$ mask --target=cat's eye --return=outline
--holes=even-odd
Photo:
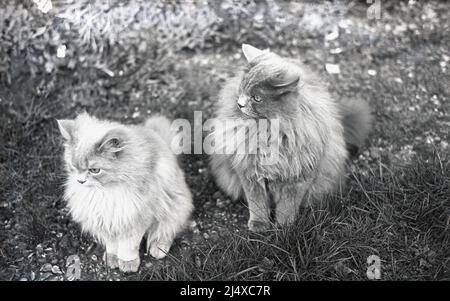
[[[252,95],[252,97],[251,97],[253,101],[257,102],[261,102],[262,100],[262,98],[258,95]]]
[[[98,168],[90,168],[89,171],[91,174],[99,174],[100,173],[100,169]]]

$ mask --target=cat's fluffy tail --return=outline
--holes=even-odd
[[[160,136],[170,145],[173,137],[175,133],[171,130],[171,123],[169,119],[163,116],[157,115],[159,116],[154,116],[147,119],[145,123],[145,127],[148,128],[152,129],[154,131]]]
[[[367,102],[360,100],[349,99],[345,99],[340,101],[340,108],[343,119],[344,132],[344,136],[348,151],[352,156],[356,154],[361,146],[362,146],[367,136],[370,131],[372,123],[372,116],[370,112],[370,108]]]

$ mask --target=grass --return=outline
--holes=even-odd
[[[290,33],[271,25],[259,32],[254,28],[243,28],[240,24],[245,16],[236,13],[237,21],[220,23],[205,35],[192,36],[188,45],[180,45],[169,55],[165,49],[172,43],[150,41],[148,35],[136,36],[161,51],[157,53],[136,49],[134,30],[114,37],[121,43],[109,45],[112,37],[97,40],[97,46],[108,45],[110,52],[96,53],[75,32],[77,19],[72,21],[73,31],[66,32],[50,16],[37,18],[38,12],[24,14],[25,7],[9,10],[0,6],[0,14],[7,14],[6,20],[25,20],[24,25],[8,28],[0,38],[0,45],[7,55],[0,62],[0,250],[0,279],[63,280],[64,276],[40,271],[45,263],[59,266],[64,273],[68,255],[76,254],[81,258],[82,279],[169,280],[365,280],[369,255],[377,255],[381,260],[381,280],[450,280],[450,161],[449,148],[450,76],[443,64],[450,55],[446,46],[450,43],[448,3],[434,1],[410,6],[404,2],[388,7],[379,21],[367,20],[364,3],[358,3],[344,15],[355,23],[350,33],[341,28],[338,40],[324,43],[324,36],[334,17],[326,18],[319,28],[305,28]],[[63,174],[61,160],[62,145],[55,118],[68,118],[85,109],[98,116],[128,123],[142,122],[149,114],[160,112],[172,118],[193,118],[193,110],[202,110],[205,119],[211,116],[214,99],[226,79],[243,61],[238,55],[241,42],[251,42],[261,47],[269,46],[279,53],[299,58],[322,74],[336,97],[365,98],[371,103],[376,123],[367,144],[359,156],[349,164],[348,187],[319,209],[302,211],[294,225],[262,234],[249,233],[246,229],[247,211],[243,202],[231,202],[219,192],[208,171],[206,155],[184,155],[181,159],[196,207],[193,217],[197,225],[179,237],[166,260],[156,261],[142,255],[143,262],[138,273],[128,275],[106,269],[101,261],[102,248],[89,236],[81,234],[79,226],[72,222],[62,199]],[[55,60],[49,36],[31,37],[32,28],[45,25],[49,34],[62,33],[60,41],[68,44],[68,59],[63,62]],[[325,62],[340,63],[341,74],[329,75],[323,71]],[[101,61],[111,63],[98,67],[81,62],[82,55],[90,62]],[[117,72],[123,68],[124,76],[109,77],[105,69]],[[52,72],[44,72],[46,60],[54,63]],[[16,29],[29,38],[15,41],[20,34],[7,31]],[[291,14],[298,21],[304,20],[301,12]],[[343,48],[340,54],[330,55],[330,49]],[[317,5],[318,12],[326,12],[327,5]],[[369,69],[377,71],[375,76],[367,74]],[[28,56],[18,56],[25,49]],[[69,68],[71,59],[77,62]]]
[[[449,253],[446,247],[450,243],[449,226],[449,161],[443,162],[437,158],[429,163],[421,160],[415,165],[393,170],[382,165],[367,179],[353,179],[351,187],[341,195],[334,198],[322,209],[316,210],[305,209],[300,215],[295,224],[286,229],[274,230],[263,235],[244,232],[231,233],[218,242],[204,246],[185,254],[173,254],[169,260],[178,267],[174,269],[161,268],[160,273],[154,270],[150,273],[142,275],[144,279],[188,279],[211,280],[219,279],[242,280],[366,280],[367,258],[373,254],[379,256],[382,262],[382,280],[448,280]],[[197,263],[193,256],[197,250]]]

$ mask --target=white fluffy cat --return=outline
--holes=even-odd
[[[147,249],[152,256],[158,259],[166,256],[176,235],[186,226],[193,207],[191,194],[185,181],[183,172],[179,166],[176,158],[169,146],[171,135],[169,119],[160,116],[151,118],[143,125],[123,125],[119,123],[99,120],[84,113],[73,120],[59,120],[58,125],[65,142],[64,158],[68,174],[65,195],[73,219],[81,225],[82,229],[97,238],[106,248],[104,259],[109,267],[118,268],[125,272],[137,271],[140,263],[139,246],[143,236],[147,234]]]

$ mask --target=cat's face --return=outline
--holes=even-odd
[[[241,111],[244,115],[255,118],[269,118],[289,113],[296,110],[296,104],[297,100],[294,96],[298,91],[297,87],[300,79],[299,72],[295,65],[283,58],[266,50],[262,51],[252,46],[244,44],[242,48],[248,63],[245,69],[239,89],[239,95],[236,103],[237,109]]]
[[[65,142],[64,145],[65,148],[64,157],[68,174],[68,184],[89,187],[101,187],[118,180],[124,176],[123,171],[124,166],[121,161],[126,144],[126,133],[121,129],[112,127],[108,124],[98,120],[85,114],[81,114],[75,120],[58,120],[58,125]]]

